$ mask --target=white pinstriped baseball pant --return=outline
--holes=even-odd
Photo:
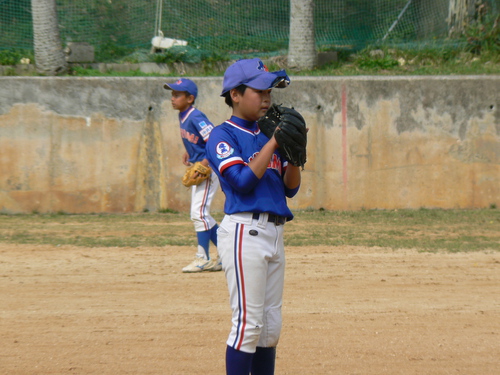
[[[211,177],[200,184],[192,186],[191,197],[191,203],[190,216],[196,232],[205,231],[209,230],[216,224],[216,220],[210,215],[211,206],[214,196],[219,187],[219,180],[215,172],[212,171]]]
[[[254,354],[256,347],[275,347],[279,340],[282,322],[281,311],[284,281],[285,259],[283,236],[283,225],[276,225],[268,220],[268,214],[260,214],[259,219],[253,219],[252,213],[241,213],[225,216],[218,229],[218,250],[225,273],[230,296],[230,303],[232,311],[232,327],[226,344],[237,350]]]

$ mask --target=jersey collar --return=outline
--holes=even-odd
[[[225,122],[241,130],[254,134],[259,134],[260,130],[258,126],[256,121],[250,121],[239,118],[235,116],[231,116],[231,118]]]
[[[179,116],[181,123],[184,123],[189,116],[195,108],[192,106],[189,107],[189,108],[184,111],[179,113]]]

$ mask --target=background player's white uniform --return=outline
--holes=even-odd
[[[179,110],[180,133],[187,155],[184,159],[184,163],[206,162],[205,147],[210,134],[214,127],[204,113],[195,108],[193,104],[198,92],[196,84],[188,79],[182,78],[174,83],[166,83],[163,88],[172,90],[172,105]],[[217,247],[217,223],[210,213],[211,204],[215,193],[218,189],[219,183],[216,173],[212,173],[211,178],[205,180],[198,185],[193,185],[191,192],[191,207],[190,214],[197,235],[198,249],[194,260],[181,270],[185,272],[220,271],[222,267],[218,256],[210,257],[209,246],[211,241]]]
[[[209,254],[208,244],[210,239],[217,247],[217,237],[216,230],[218,229],[216,221],[211,215],[210,211],[213,198],[219,187],[219,182],[217,174],[212,171],[211,177],[200,184],[191,186],[191,206],[190,215],[194,225],[198,238],[198,247],[197,256],[193,262],[182,270],[185,272],[193,272],[206,270],[221,270],[220,262],[215,256],[212,260]],[[185,148],[189,155],[189,162],[192,163],[205,159],[205,143],[214,127],[203,113],[194,107],[190,107],[189,109],[179,114],[181,135]],[[213,262],[204,262],[204,260],[211,261]]]

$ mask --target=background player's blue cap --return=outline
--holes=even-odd
[[[188,79],[184,78],[182,78],[173,83],[165,83],[163,88],[176,91],[183,91],[187,92],[191,95],[193,95],[196,99],[198,91],[196,84],[192,81]]]
[[[224,75],[222,96],[230,90],[243,84],[257,90],[265,90],[276,87],[281,88],[287,87],[290,82],[290,79],[284,70],[273,72],[269,72],[268,68],[263,63],[259,58],[255,58],[251,59],[245,59],[239,60],[227,68],[227,69]]]

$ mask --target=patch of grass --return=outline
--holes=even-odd
[[[195,238],[189,216],[174,213],[164,214],[131,214],[127,215],[97,214],[74,215],[55,213],[51,214],[21,215],[0,215],[0,242],[9,243],[57,245],[69,245],[89,247],[122,247],[195,245]]]
[[[500,211],[492,209],[472,210],[456,210],[420,209],[418,210],[373,210],[351,211],[312,211],[308,210],[296,213],[296,219],[288,224],[287,233],[285,240],[287,245],[300,246],[328,245],[332,246],[349,245],[353,246],[386,247],[394,249],[403,248],[413,248],[422,251],[438,251],[442,250],[453,252],[491,250],[500,251]]]
[[[131,70],[123,72],[119,72],[111,70],[107,71],[101,71],[91,68],[78,66],[74,66],[70,68],[69,74],[74,76],[95,77],[138,77],[153,76],[155,77],[160,75],[158,74],[147,74],[140,71],[139,69]]]
[[[291,75],[306,76],[412,75],[481,75],[500,74],[500,42],[498,22],[500,17],[486,23],[472,25],[462,39],[457,40],[454,45],[422,45],[414,47],[393,47],[385,45],[371,45],[360,51],[344,51],[329,50],[338,54],[338,60],[313,69],[300,71],[290,70]],[[194,76],[222,76],[227,62],[235,57],[231,57],[227,54],[184,46],[177,46],[159,53],[153,53],[143,50],[124,50],[119,59],[114,61],[98,59],[96,60],[119,63],[134,63],[151,62],[171,64],[180,62],[193,65],[190,74]],[[138,70],[116,72],[112,70],[104,72],[85,66],[77,66],[73,65],[68,74],[76,76],[108,76],[125,77],[148,76],[166,76],[162,73],[144,73]],[[28,57],[33,64],[33,56],[27,56],[25,51],[0,51],[0,65],[17,65],[22,57]],[[280,56],[266,60],[269,70],[278,70],[284,67],[275,61],[286,61],[286,50],[279,50]],[[178,72],[174,71],[166,75],[178,76]],[[17,74],[13,71],[4,71],[4,74]]]
[[[476,54],[461,46],[435,47],[431,46],[417,49],[401,49],[377,46],[370,46],[356,53],[339,53],[338,61],[330,63],[310,71],[295,72],[294,74],[302,76],[346,76],[369,75],[463,75],[500,74],[500,52],[485,50],[480,54]]]
[[[164,208],[166,209],[161,209],[157,211],[160,213],[166,213],[166,214],[170,213],[175,214],[179,214],[179,211],[173,210],[174,209]]]
[[[158,63],[174,63],[178,62],[191,63],[210,63],[216,61],[226,61],[230,60],[229,55],[221,54],[216,52],[208,51],[188,46],[175,46],[160,53],[149,54],[149,60]]]
[[[405,51],[390,49],[382,56],[377,54],[369,55],[373,48],[369,48],[361,53],[345,55],[339,61],[326,64],[311,70],[290,71],[290,75],[303,76],[349,76],[372,75],[384,76],[419,75],[483,75],[500,74],[500,53],[485,53],[478,55],[471,52],[459,52],[453,58],[451,52],[443,51]],[[101,72],[91,68],[81,67],[73,67],[70,74],[77,76],[113,76],[120,77],[149,76],[154,77],[167,75],[158,73],[144,73],[138,70],[123,72],[112,71]],[[208,60],[203,60],[198,64],[198,68],[190,74],[194,76],[222,76],[224,72],[223,65],[217,64],[218,61],[227,61],[214,58]],[[269,62],[267,67],[272,71],[282,69],[282,66]],[[163,56],[157,56],[157,62],[162,62]],[[172,72],[169,76],[178,76],[178,72]],[[170,58],[165,57],[165,62]]]
[[[409,248],[427,252],[445,251],[450,252],[489,251],[500,251],[500,211],[491,208],[476,210],[443,210],[439,209],[395,210],[330,211],[309,209],[295,212],[295,219],[286,225],[285,244],[289,246],[356,246],[379,247],[396,249]],[[123,214],[94,214],[76,215],[64,213],[42,214],[0,215],[0,243],[43,245],[68,245],[86,247],[127,247],[196,246],[196,238],[189,214],[165,210],[159,213]],[[214,217],[220,222],[224,213],[215,213]]]

